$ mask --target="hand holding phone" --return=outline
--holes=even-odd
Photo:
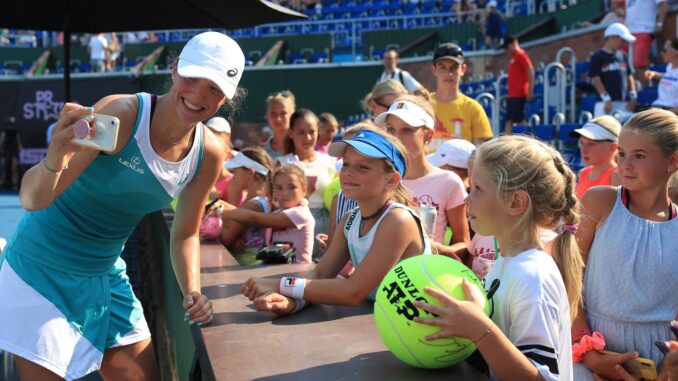
[[[94,148],[102,151],[109,152],[114,151],[116,147],[120,121],[117,117],[100,114],[93,114],[94,118],[92,122],[88,122],[83,119],[79,120],[73,125],[75,132],[75,137],[72,141],[77,144],[90,148]]]
[[[624,369],[632,376],[638,379],[656,380],[657,376],[657,371],[655,363],[649,359],[639,357],[632,360],[625,361],[621,364]],[[604,350],[602,351],[598,351],[599,353],[607,355],[619,355],[620,353],[609,351]]]

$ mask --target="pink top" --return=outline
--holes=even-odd
[[[216,182],[214,186],[217,190],[220,199],[226,201],[228,194],[228,186],[234,177],[233,173],[223,179]],[[245,197],[242,197],[240,201],[236,206],[240,207],[245,200]]]
[[[295,249],[296,263],[311,263],[313,250],[315,221],[306,201],[301,205],[285,209],[273,211],[276,213],[284,213],[296,227],[278,230],[273,230],[271,239],[271,243],[282,242],[291,242]]]
[[[402,179],[403,183],[413,194],[416,205],[431,204],[435,205],[437,210],[437,216],[433,241],[442,243],[444,239],[445,229],[448,223],[446,212],[464,203],[464,200],[467,195],[464,185],[460,177],[453,172],[434,167],[432,171],[423,177],[414,180]]]
[[[316,144],[314,148],[315,151],[318,152],[326,154],[328,154],[329,144],[328,145],[324,145]]]

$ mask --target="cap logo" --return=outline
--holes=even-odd
[[[357,138],[365,138],[364,132],[363,134],[362,132],[360,133],[356,136],[354,137]]]
[[[237,68],[232,68],[234,69],[231,69],[226,72],[227,76],[232,78],[233,77],[237,76],[238,72],[239,72]]]
[[[400,102],[396,105],[396,109],[402,109],[404,106],[404,102]]]

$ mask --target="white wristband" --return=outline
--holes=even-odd
[[[628,94],[629,99],[634,100],[636,100],[638,96],[638,95],[636,91],[629,91]]]
[[[600,95],[602,101],[605,102],[610,102],[611,100],[611,96],[607,93],[603,93],[605,94]]]
[[[279,290],[280,288],[280,294],[285,296],[297,299],[303,299],[305,284],[306,286],[306,278],[284,277],[280,280]]]
[[[306,306],[306,304],[305,300],[296,298],[294,299],[296,302],[296,307],[289,313],[295,313],[302,309]]]

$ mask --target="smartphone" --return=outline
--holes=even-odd
[[[85,134],[85,137],[81,138],[74,138],[72,141],[77,144],[87,147],[96,149],[107,152],[111,152],[115,150],[117,142],[120,120],[116,117],[100,114],[93,114],[94,119],[91,123],[94,127],[93,136]]]
[[[657,377],[657,372],[655,364],[651,359],[639,358],[627,361],[622,364],[623,368],[632,376],[636,378],[641,378],[649,380],[655,380]],[[604,351],[599,351],[600,353],[608,355],[619,355],[620,353],[609,351],[602,350]]]

